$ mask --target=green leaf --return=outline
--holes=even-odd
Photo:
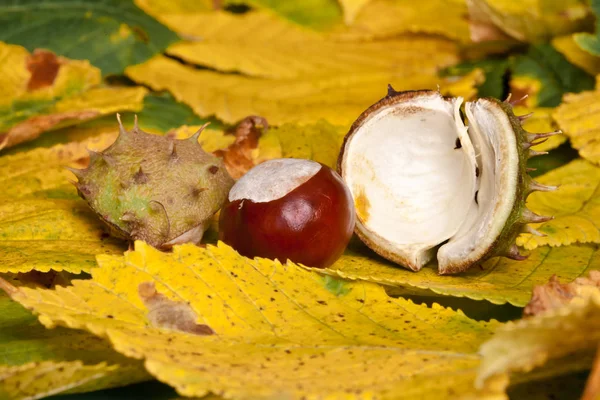
[[[108,343],[86,332],[59,328],[48,330],[38,322],[37,318],[19,304],[9,299],[4,293],[0,293],[0,399],[33,398],[26,395],[36,396],[60,393],[75,393],[125,385],[150,379],[139,361],[128,359],[115,352]],[[30,383],[20,385],[18,381]]]
[[[537,106],[544,107],[554,107],[559,105],[563,94],[570,92],[578,92],[593,89],[595,83],[594,78],[578,67],[573,65],[560,53],[549,44],[532,45],[527,53],[515,57],[512,62],[512,75],[511,88],[515,91],[526,93],[530,95],[528,102],[535,101]]]
[[[505,95],[505,84],[504,79],[509,67],[509,62],[505,59],[483,59],[485,60],[467,61],[446,69],[443,73],[443,75],[465,75],[473,70],[477,68],[483,70],[485,77],[485,81],[477,87],[479,97],[486,97],[503,98]]]
[[[0,40],[22,45],[31,51],[37,48],[44,48],[73,59],[86,59],[101,69],[103,74],[119,74],[129,65],[142,62],[165,49],[168,45],[178,40],[177,35],[143,12],[128,0],[17,0],[0,4]]]
[[[147,132],[158,132],[165,133],[172,129],[176,129],[183,125],[202,125],[207,122],[211,122],[210,129],[223,129],[223,124],[215,118],[201,118],[196,115],[190,107],[183,103],[179,102],[168,92],[157,93],[153,92],[144,98],[144,106],[142,111],[137,113],[140,127]],[[129,112],[123,114],[123,121],[134,121]],[[114,115],[107,120],[114,125]]]
[[[573,35],[575,42],[584,50],[596,56],[600,56],[600,19],[597,17],[600,16],[600,0],[591,0],[591,7],[593,12],[596,16],[596,34],[585,33],[581,33]]]

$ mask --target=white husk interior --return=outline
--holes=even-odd
[[[363,122],[346,145],[342,162],[343,175],[355,199],[368,193],[368,216],[359,214],[358,231],[374,243],[378,252],[415,270],[419,269],[432,257],[436,247],[445,242],[438,250],[439,269],[441,273],[454,270],[461,264],[471,264],[482,257],[502,231],[514,205],[519,164],[514,134],[508,118],[502,110],[485,99],[466,104],[466,113],[470,124],[468,132],[460,117],[459,109],[462,98],[446,100],[437,93],[424,93],[415,98],[379,108]],[[455,150],[457,136],[463,146]]]
[[[397,255],[397,261],[409,264],[411,268],[418,269],[432,257],[432,249],[456,234],[475,206],[474,195],[476,190],[475,163],[475,152],[459,114],[459,109],[462,99],[444,100],[437,92],[408,101],[380,108],[365,121],[346,146],[342,163],[344,177],[355,199],[368,193],[368,217],[361,216],[359,204],[359,230],[377,242],[377,246],[386,253]],[[455,150],[457,136],[460,140],[462,147]]]
[[[513,208],[516,195],[516,186],[518,182],[518,158],[516,138],[507,115],[498,107],[492,105],[487,99],[481,99],[475,102],[467,102],[465,109],[469,124],[469,134],[478,153],[477,160],[480,172],[478,182],[478,204],[469,222],[464,224],[453,238],[438,250],[439,271],[443,272],[456,263],[471,263],[481,258],[494,241],[501,233]]]

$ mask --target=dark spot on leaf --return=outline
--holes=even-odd
[[[145,43],[149,43],[149,37],[145,30],[137,26],[130,26],[131,29],[135,35],[137,39]]]
[[[33,53],[27,60],[27,65],[26,66],[31,75],[31,76],[27,85],[27,90],[32,91],[53,85],[55,79],[60,68],[60,63],[56,55],[49,51],[37,49]]]
[[[174,301],[157,292],[153,282],[143,282],[138,287],[138,292],[141,299],[148,310],[148,319],[151,325],[158,328],[173,330],[198,335],[211,335],[215,333],[208,325],[196,323],[197,316],[188,303]]]

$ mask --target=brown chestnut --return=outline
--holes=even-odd
[[[219,226],[219,238],[245,256],[277,259],[282,262],[288,260],[308,266],[323,268],[330,266],[341,256],[351,237],[356,220],[353,200],[350,191],[341,178],[334,170],[317,162],[308,160],[286,158],[267,161],[253,168],[238,180],[229,193],[228,201],[221,211]]]

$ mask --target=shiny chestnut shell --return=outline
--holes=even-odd
[[[355,212],[351,193],[339,175],[333,169],[321,164],[319,169],[309,179],[293,177],[300,183],[286,194],[273,200],[257,202],[246,198],[239,198],[229,202],[222,208],[219,223],[219,238],[245,256],[277,259],[282,262],[288,260],[312,267],[325,268],[334,263],[344,251],[351,237],[355,223]],[[264,168],[265,183],[271,179],[268,168]],[[309,164],[315,161],[300,160]],[[256,180],[264,177],[255,175]]]

